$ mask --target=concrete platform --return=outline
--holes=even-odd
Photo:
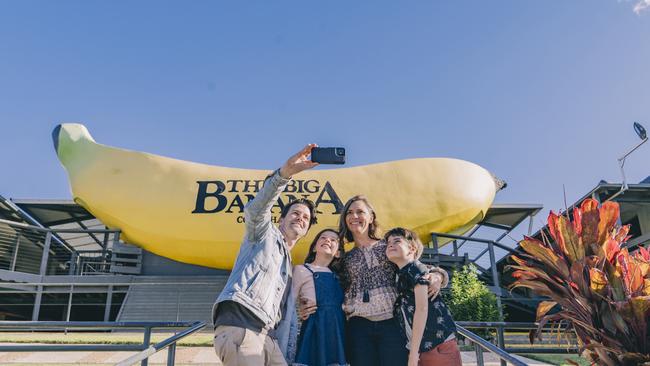
[[[59,366],[68,365],[112,365],[125,359],[134,354],[134,352],[0,352],[0,365],[55,365]],[[218,365],[214,349],[210,347],[178,347],[176,351],[175,365],[191,365],[195,366],[204,365]],[[164,350],[150,357],[148,365],[166,365],[167,359],[167,350]],[[477,365],[474,352],[462,352],[463,365],[472,366]],[[498,358],[492,354],[484,353],[485,366],[500,366]],[[550,364],[515,356],[527,364],[539,366]]]

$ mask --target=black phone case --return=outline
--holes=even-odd
[[[345,164],[345,149],[340,147],[336,148],[332,147],[323,148],[317,147],[312,149],[311,154],[311,161],[316,162],[322,164]]]

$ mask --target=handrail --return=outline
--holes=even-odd
[[[61,329],[65,328],[69,329],[73,328],[78,329],[90,328],[99,329],[128,328],[143,328],[147,327],[158,328],[177,328],[191,326],[195,324],[195,322],[136,322],[114,322],[92,321],[9,321],[0,321],[0,329],[4,328],[8,328],[12,326],[18,326],[22,328],[26,328],[35,327],[53,329]]]
[[[548,344],[537,347],[511,347],[513,346],[506,347],[504,343],[501,349],[509,353],[514,353],[518,354],[525,353],[562,354],[579,354],[579,348],[577,343],[573,343],[566,337],[567,343],[562,345],[558,342],[556,347],[549,347]],[[456,326],[479,329],[487,329],[494,328],[502,332],[506,329],[519,329],[526,330],[537,329],[539,323],[527,322],[485,322],[463,321],[458,321]],[[565,324],[561,325],[547,324],[541,330],[549,332],[565,330],[569,327]]]
[[[200,282],[196,281],[192,282],[176,281],[170,281],[168,282],[17,282],[13,283],[9,282],[2,283],[2,287],[11,287],[34,286],[42,286],[46,287],[50,286],[55,287],[68,286],[72,285],[81,287],[84,286],[136,286],[159,285],[203,285],[211,282],[207,281]],[[5,291],[0,291],[0,293],[8,293]]]
[[[510,253],[514,253],[514,250],[494,240],[483,239],[451,234],[432,232],[431,237],[434,253],[434,261],[439,261],[439,253],[438,238],[441,237],[454,239],[454,242],[459,239],[472,242],[482,243],[487,245],[487,251],[484,250],[479,256],[470,262],[475,263],[485,252],[489,253],[490,267],[490,271],[492,283],[491,291],[496,294],[496,298],[499,320],[504,321],[504,316],[502,302],[503,292],[500,286],[499,274],[497,270],[497,263],[495,255],[495,247],[503,249]],[[505,348],[505,336],[502,328],[497,328],[497,343],[500,348]],[[501,366],[505,366],[505,361],[501,360]],[[457,256],[457,246],[454,250],[454,252]],[[481,356],[477,350],[477,357]]]
[[[470,331],[457,324],[456,323],[456,328],[458,333],[469,339],[474,343],[486,350],[491,352],[495,354],[499,357],[501,361],[506,361],[510,363],[515,366],[526,366],[526,364],[511,355],[503,350],[497,347],[491,343]],[[482,358],[481,357],[480,360],[479,366],[482,362]]]
[[[144,328],[144,338],[141,344],[132,344],[116,345],[112,344],[74,345],[57,344],[53,345],[36,345],[32,344],[18,345],[0,345],[0,352],[24,352],[65,351],[138,351],[138,353],[119,364],[130,365],[139,360],[143,366],[147,365],[149,356],[169,346],[168,365],[174,365],[176,343],[181,339],[205,327],[206,323],[201,321],[187,322],[104,322],[56,321],[0,321],[0,330],[24,330],[59,329],[63,330],[78,329],[99,329],[106,330],[118,328]],[[150,344],[152,328],[185,328],[189,328],[166,339],[152,346]],[[123,363],[131,359],[135,360],[130,363]]]
[[[538,323],[532,322],[506,322],[494,321],[490,322],[470,321],[459,321],[456,323],[465,327],[472,328],[488,328],[505,327],[511,329],[526,329],[537,328]],[[546,328],[547,327],[552,327],[552,324],[547,324]],[[558,326],[554,326],[555,329]]]
[[[128,366],[144,360],[163,349],[169,346],[170,348],[170,355],[174,355],[177,341],[198,331],[206,326],[205,322],[196,322],[195,325],[188,329],[162,341],[153,345],[142,351],[116,364],[116,366]]]

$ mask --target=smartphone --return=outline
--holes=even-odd
[[[345,148],[339,147],[316,147],[311,150],[311,161],[316,162],[322,164],[345,164]]]

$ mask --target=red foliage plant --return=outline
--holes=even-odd
[[[531,344],[548,322],[564,323],[576,333],[583,356],[596,365],[650,365],[650,338],[648,332],[648,323],[650,312],[650,251],[641,247],[632,255],[624,245],[628,238],[629,226],[618,226],[619,206],[616,202],[605,202],[599,207],[598,202],[588,198],[578,207],[573,210],[573,220],[551,212],[548,218],[548,228],[552,241],[543,235],[543,241],[528,237],[520,242],[521,252],[511,257],[516,264],[509,267],[515,280],[511,288],[524,287],[551,300],[539,303],[537,310],[538,329],[531,333]],[[557,306],[561,309],[556,312],[550,312]]]

